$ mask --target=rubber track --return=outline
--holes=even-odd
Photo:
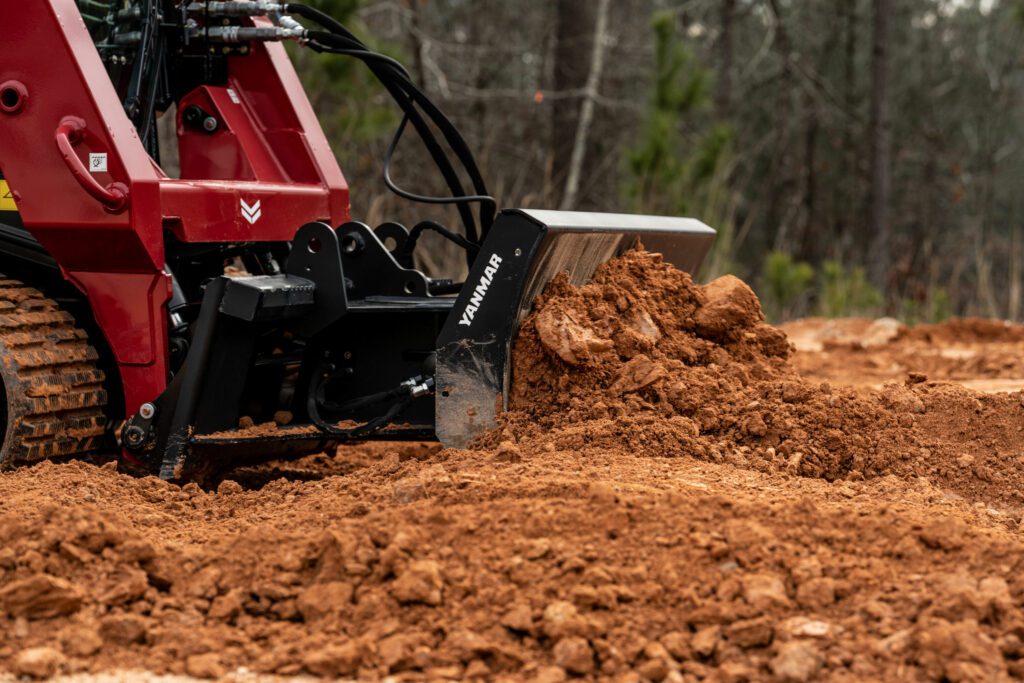
[[[9,409],[14,417],[13,436],[5,452],[0,454],[0,465],[7,467],[52,457],[73,455],[98,449],[104,440],[107,420],[104,411],[108,396],[103,387],[105,374],[96,367],[97,353],[89,344],[87,334],[76,326],[73,317],[37,290],[0,275],[0,362],[4,363]]]

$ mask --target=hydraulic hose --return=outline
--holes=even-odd
[[[326,375],[319,370],[313,374],[308,391],[306,406],[308,415],[312,423],[322,432],[330,436],[347,440],[355,440],[367,437],[381,430],[391,423],[409,407],[416,397],[430,393],[433,388],[433,379],[429,378],[421,382],[419,378],[405,382],[393,389],[358,398],[339,405],[326,402],[322,395]],[[321,416],[320,411],[324,407],[337,412],[354,410],[382,402],[386,400],[394,401],[385,413],[357,427],[345,429],[330,424]]]
[[[474,220],[467,218],[464,208],[467,203],[479,203],[480,237],[486,235],[496,215],[497,203],[489,194],[478,166],[465,140],[444,114],[411,80],[407,71],[395,60],[371,51],[353,34],[335,19],[315,8],[295,3],[288,3],[285,11],[316,23],[327,31],[308,31],[307,38],[311,48],[321,51],[352,56],[364,61],[385,87],[403,110],[405,117],[390,146],[385,164],[385,181],[390,189],[400,196],[417,202],[443,204],[457,204],[467,230],[467,238],[474,242],[478,240]],[[407,123],[412,123],[440,170],[453,194],[451,198],[427,197],[408,192],[398,187],[390,177],[390,161]],[[464,192],[458,177],[429,127],[417,111],[418,106],[438,128],[470,178],[476,194],[470,195]]]

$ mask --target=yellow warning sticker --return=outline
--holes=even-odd
[[[17,206],[13,194],[5,180],[0,179],[0,211],[18,211]]]

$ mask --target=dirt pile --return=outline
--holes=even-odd
[[[636,456],[687,456],[764,470],[778,470],[830,480],[854,480],[894,474],[904,477],[932,476],[964,495],[1017,506],[1022,502],[1016,426],[1024,421],[1021,396],[985,396],[931,382],[919,374],[878,391],[861,391],[801,377],[788,361],[792,349],[783,333],[765,323],[757,297],[743,282],[729,275],[702,287],[652,253],[632,252],[602,267],[591,284],[576,288],[560,277],[549,286],[524,324],[515,348],[509,413],[504,416],[502,429],[483,440],[490,447],[509,440],[528,450],[595,449],[624,450]]]

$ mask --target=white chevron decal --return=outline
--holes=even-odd
[[[254,225],[262,216],[261,207],[261,200],[258,200],[250,206],[244,199],[240,199],[242,217],[250,223]]]

